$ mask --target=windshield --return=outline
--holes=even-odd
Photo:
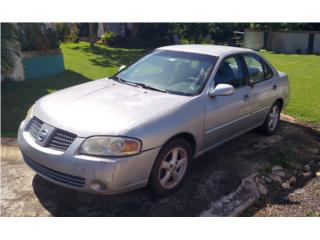
[[[193,95],[199,92],[205,84],[208,77],[217,60],[217,57],[207,55],[192,53],[163,50],[157,50],[147,55],[122,71],[117,76],[118,78],[129,83],[134,83],[141,86],[145,86],[171,93],[187,95]]]

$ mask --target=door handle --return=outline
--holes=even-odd
[[[277,89],[277,85],[275,83],[272,87],[273,90],[276,90]]]
[[[249,95],[247,94],[243,96],[243,100],[246,101],[249,99]]]

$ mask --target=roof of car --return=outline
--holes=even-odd
[[[182,45],[174,45],[157,48],[157,49],[166,50],[189,52],[203,54],[215,56],[219,57],[228,54],[233,54],[249,52],[253,52],[252,50],[244,48],[225,46],[218,45],[198,44],[186,44]]]

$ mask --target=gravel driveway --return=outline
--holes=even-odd
[[[198,216],[209,207],[211,202],[215,201],[235,190],[239,185],[242,179],[253,173],[264,171],[276,155],[284,151],[300,149],[307,160],[318,159],[317,152],[313,156],[315,148],[319,147],[319,132],[299,124],[282,121],[277,135],[265,137],[253,131],[237,138],[232,141],[221,146],[195,160],[191,173],[183,188],[174,195],[160,199],[153,197],[146,188],[129,193],[112,196],[99,196],[75,192],[55,185],[42,178],[29,169],[23,161],[14,139],[2,138],[1,173],[1,216],[8,216]]]

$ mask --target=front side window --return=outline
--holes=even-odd
[[[240,87],[246,84],[244,70],[242,62],[238,56],[232,56],[224,59],[220,65],[218,70],[214,78],[215,86],[221,83],[228,84],[229,84],[236,88]]]
[[[249,77],[249,80],[253,81],[254,83],[257,82],[265,80],[271,78],[273,74],[271,68],[259,57],[255,55],[251,54],[249,55],[245,55],[244,57],[246,65],[247,65]]]
[[[217,60],[217,57],[206,55],[193,53],[173,51],[163,50],[156,50],[125,69],[118,74],[117,77],[133,84],[144,84],[174,94],[193,95],[199,92],[203,87],[209,75]]]

